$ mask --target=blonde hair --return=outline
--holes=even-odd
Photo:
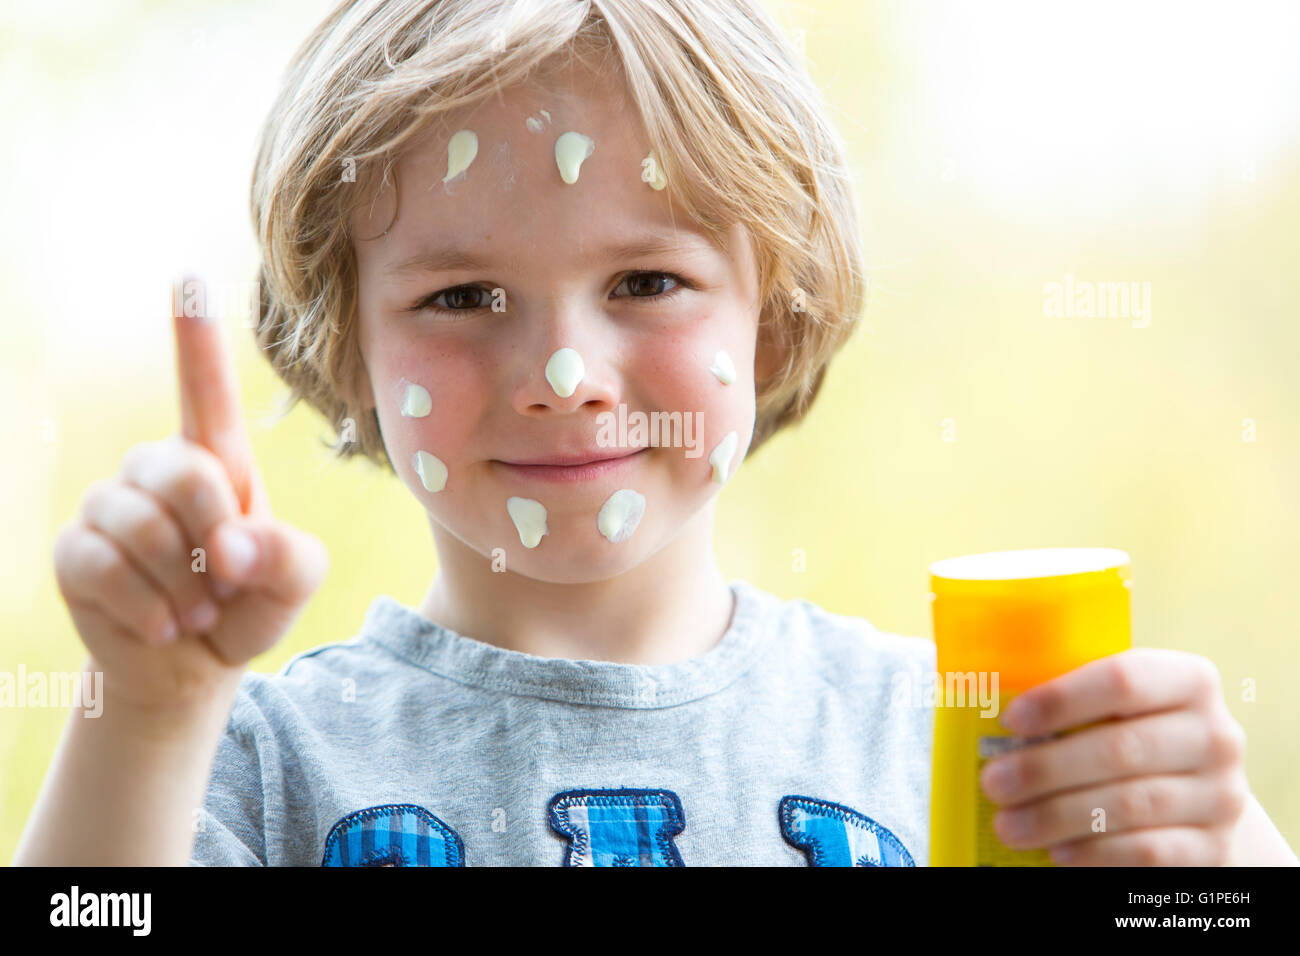
[[[385,182],[403,144],[440,114],[480,102],[497,91],[594,50],[622,73],[673,198],[719,246],[732,223],[744,224],[756,251],[759,282],[759,340],[781,356],[777,372],[756,385],[756,422],[749,455],[780,429],[803,418],[821,387],[829,362],[855,328],[867,296],[853,190],[840,137],[829,121],[819,92],[783,33],[755,0],[347,0],[332,11],[294,55],[261,135],[251,188],[251,214],[260,245],[258,343],[290,390],[281,416],[303,399],[335,425],[337,457],[360,454],[391,470],[374,410],[360,410],[356,262],[348,222],[380,158]]]

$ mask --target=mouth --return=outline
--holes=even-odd
[[[630,467],[649,451],[649,447],[644,447],[621,456],[571,465],[516,464],[497,460],[492,460],[513,478],[532,481],[565,482],[583,482],[618,473]]]

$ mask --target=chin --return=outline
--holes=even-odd
[[[602,538],[600,543],[606,546],[589,551],[585,548],[555,548],[551,554],[542,553],[548,541],[545,536],[538,548],[528,550],[525,556],[516,556],[508,567],[514,572],[539,581],[556,584],[590,584],[612,579],[639,565],[647,557],[639,550],[629,550],[625,548],[629,541],[615,546]]]

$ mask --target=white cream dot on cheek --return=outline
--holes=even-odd
[[[619,543],[629,538],[636,529],[644,513],[646,501],[644,496],[632,489],[620,489],[612,494],[601,507],[597,519],[597,525],[599,532],[612,543]]]
[[[558,397],[568,397],[573,394],[585,373],[584,365],[579,354],[573,348],[560,348],[548,360],[545,371],[546,377]]]
[[[444,184],[467,169],[477,155],[478,143],[476,134],[470,129],[457,131],[451,138],[448,145],[448,170],[446,176],[442,180]]]
[[[573,184],[577,182],[581,165],[595,150],[594,140],[580,133],[569,131],[557,138],[555,145],[555,158],[562,180],[567,184]]]
[[[525,548],[535,548],[543,536],[548,533],[546,522],[546,508],[536,500],[519,497],[510,497],[507,501],[507,510],[518,532],[521,542]]]
[[[732,384],[736,378],[736,372],[734,364],[727,352],[720,350],[715,355],[710,371],[725,385]]]
[[[738,444],[738,433],[732,430],[722,439],[709,456],[709,462],[713,469],[712,479],[715,483],[724,484],[728,479],[730,465]]]
[[[445,487],[448,475],[448,471],[444,463],[435,456],[426,451],[420,450],[413,455],[413,466],[425,489],[431,492],[441,491]]]
[[[404,417],[419,418],[425,417],[430,414],[432,408],[431,397],[429,393],[424,387],[404,379],[400,379],[397,388],[399,393],[400,411]]]

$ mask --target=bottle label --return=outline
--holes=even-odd
[[[1018,737],[1010,734],[977,736],[976,796],[977,801],[975,861],[977,866],[1054,866],[1046,849],[1016,850],[1008,848],[999,841],[991,820],[1000,807],[987,797],[978,783],[979,774],[988,760],[1027,745],[1054,739],[1062,735],[1058,732],[1035,737]]]

